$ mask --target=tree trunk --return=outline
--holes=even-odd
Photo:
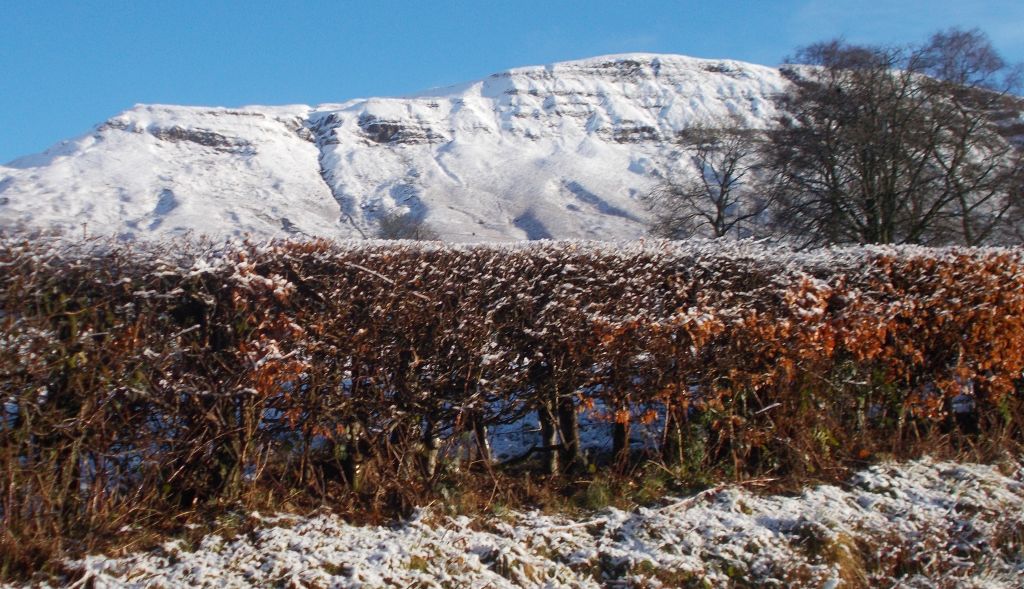
[[[663,438],[664,440],[662,450],[663,459],[667,466],[677,466],[683,463],[684,437],[683,432],[684,422],[680,409],[676,408],[666,411],[665,431]]]
[[[566,397],[559,400],[557,412],[562,443],[560,451],[561,455],[562,469],[566,471],[573,469],[581,464],[580,455],[580,435],[576,407],[571,397]]]
[[[559,457],[558,430],[551,402],[550,401],[543,404],[538,413],[541,430],[541,440],[544,456],[544,469],[547,474],[557,474],[559,471]]]
[[[477,449],[478,459],[488,465],[492,462],[492,456],[487,427],[481,417],[475,417],[473,425],[474,435]]]
[[[624,465],[628,462],[629,456],[629,438],[630,424],[628,421],[623,423],[616,422],[613,427],[613,457],[617,465]]]
[[[358,492],[362,484],[363,467],[364,457],[360,448],[360,438],[362,430],[360,425],[351,423],[347,429],[345,444],[345,452],[341,460],[342,473],[347,483],[352,490]]]
[[[434,423],[428,419],[424,425],[422,438],[424,466],[424,474],[425,478],[430,479],[434,477],[437,467],[439,455],[440,440],[436,437],[434,429]]]

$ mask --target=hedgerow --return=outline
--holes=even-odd
[[[593,467],[579,449],[580,416],[614,423],[612,455],[598,458],[611,471],[630,465],[629,428],[643,421],[660,424],[663,465],[727,477],[814,476],[879,453],[907,455],[925,451],[991,456],[1020,447],[1024,417],[1021,402],[1024,361],[1024,266],[1020,249],[869,247],[799,252],[758,243],[656,242],[616,245],[566,242],[465,246],[396,242],[302,242],[136,245],[0,239],[0,455],[1,577],[35,569],[56,555],[129,527],[181,520],[209,506],[319,501],[399,510],[426,498],[441,477],[451,476],[441,463],[468,460],[492,477],[497,467],[487,449],[487,428],[536,414],[542,427],[537,466],[554,476]]]

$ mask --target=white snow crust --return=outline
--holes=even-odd
[[[535,512],[511,512],[474,519],[444,516],[438,508],[423,508],[412,520],[393,526],[353,526],[326,512],[308,517],[249,515],[258,520],[257,530],[232,539],[209,534],[196,548],[171,540],[158,550],[116,558],[93,555],[75,564],[85,571],[77,584],[93,583],[95,587],[256,587],[269,585],[303,587],[569,587],[634,586],[667,587],[689,582],[714,588],[740,582],[761,586],[1021,587],[1024,583],[1024,554],[1019,543],[1024,525],[1024,472],[1018,462],[996,466],[922,460],[906,463],[884,463],[859,472],[844,486],[821,485],[798,496],[765,496],[738,485],[716,487],[692,497],[671,500],[657,508],[609,509],[578,519]],[[874,577],[859,576],[865,553],[878,564]],[[899,574],[894,564],[899,561],[908,574]]]
[[[672,55],[628,54],[510,70],[482,80],[402,98],[373,98],[316,106],[218,108],[140,105],[105,122],[86,135],[0,167],[0,227],[57,228],[76,234],[113,234],[127,239],[192,233],[217,238],[247,234],[263,238],[294,234],[342,238],[373,235],[378,217],[398,211],[424,221],[445,240],[465,242],[551,238],[634,239],[644,235],[646,213],[639,200],[660,180],[684,167],[672,139],[693,124],[757,129],[769,127],[777,114],[772,99],[789,85],[776,69],[727,60],[705,60]]]

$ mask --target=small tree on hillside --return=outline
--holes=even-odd
[[[427,225],[425,221],[409,212],[394,210],[387,213],[380,218],[376,235],[378,239],[395,240],[406,240],[435,241],[440,239],[439,234]]]
[[[680,145],[686,152],[695,176],[682,181],[665,180],[647,196],[648,205],[654,216],[650,231],[657,236],[672,239],[684,239],[696,235],[717,238],[733,235],[743,238],[745,228],[748,233],[755,219],[764,213],[772,201],[768,192],[759,180],[760,164],[759,141],[752,133],[736,129],[715,129],[699,126],[686,130],[680,137]]]

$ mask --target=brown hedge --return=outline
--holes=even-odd
[[[0,434],[0,505],[9,570],[34,566],[26,538],[71,538],[156,521],[214,503],[356,496],[379,503],[427,492],[437,477],[437,447],[486,438],[486,427],[539,414],[547,470],[579,467],[578,414],[613,421],[617,464],[629,462],[628,428],[637,421],[660,420],[666,464],[731,476],[814,473],[876,453],[963,452],[986,454],[1017,447],[1022,437],[1021,378],[1024,361],[1024,268],[1020,249],[858,248],[801,252],[754,243],[639,243],[620,245],[554,242],[517,245],[449,246],[395,242],[332,243],[321,241],[260,244],[136,246],[0,239],[0,393],[4,400]]]

